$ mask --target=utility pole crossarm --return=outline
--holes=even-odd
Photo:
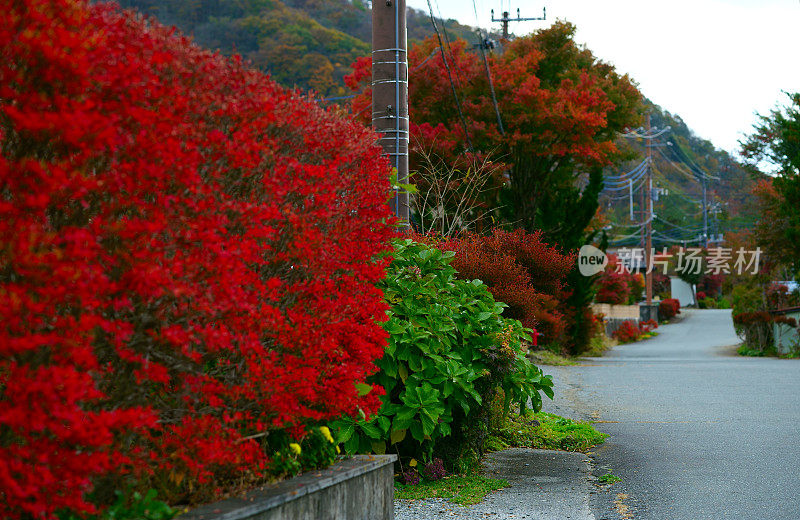
[[[543,15],[540,17],[533,17],[521,18],[519,7],[517,10],[517,18],[510,18],[510,14],[508,11],[504,11],[501,18],[495,18],[494,10],[491,10],[492,22],[501,22],[503,27],[503,39],[508,41],[509,33],[509,23],[512,22],[535,21],[541,21],[546,20],[546,7],[543,7]]]

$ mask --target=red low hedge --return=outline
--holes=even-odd
[[[662,300],[659,304],[659,315],[660,319],[665,320],[670,320],[678,314],[680,314],[680,300],[670,298]]]
[[[524,326],[535,329],[541,336],[537,342],[544,344],[557,344],[563,342],[566,325],[563,314],[559,308],[559,302],[562,298],[566,276],[574,266],[574,256],[566,255],[543,241],[541,232],[527,233],[522,230],[507,231],[496,229],[489,235],[468,234],[458,239],[451,239],[438,244],[439,248],[456,252],[451,264],[458,272],[457,277],[464,279],[480,279],[486,284],[496,300],[506,303],[509,307],[504,311],[503,316],[520,320]]]
[[[387,337],[380,325],[386,306],[374,284],[384,276],[384,264],[374,259],[386,250],[391,232],[387,206],[388,168],[369,131],[319,108],[240,63],[206,52],[171,30],[104,4],[65,0],[21,0],[4,3],[0,39],[0,310],[0,518],[52,517],[55,510],[92,511],[84,496],[100,480],[118,486],[127,472],[184,500],[191,500],[201,484],[212,491],[226,482],[256,476],[270,456],[258,440],[271,431],[287,429],[300,436],[305,426],[362,409],[370,413],[379,404],[376,392],[361,397],[353,385],[374,371],[373,361],[382,355]]]
[[[658,328],[658,323],[653,320],[648,320],[637,325],[635,321],[624,321],[619,328],[614,331],[611,336],[622,343],[628,343],[637,341],[647,334]]]

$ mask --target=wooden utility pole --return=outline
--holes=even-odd
[[[374,130],[381,135],[380,143],[397,172],[397,180],[399,184],[408,184],[409,119],[408,112],[408,81],[409,77],[407,51],[406,8],[406,0],[374,0],[372,4],[372,49],[373,70],[372,93],[372,125]],[[408,224],[409,218],[409,202],[408,193],[401,189],[397,189],[390,205],[398,218]]]
[[[647,152],[647,177],[645,181],[645,195],[647,203],[646,220],[645,260],[646,305],[652,305],[653,287],[653,274],[650,268],[652,264],[652,231],[653,209],[652,180],[652,172],[651,157],[653,144],[652,139],[646,140]],[[647,135],[651,135],[651,130],[650,113],[647,116]]]

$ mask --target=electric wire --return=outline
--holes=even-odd
[[[676,159],[685,164],[697,175],[710,180],[722,180],[718,177],[714,176],[708,174],[690,158],[674,139],[670,141],[672,144],[671,148],[676,154]],[[683,157],[682,159],[677,156],[678,151]]]
[[[647,172],[647,168],[645,167],[640,170],[635,176],[625,180],[626,181],[613,181],[605,185],[604,184],[603,192],[616,191],[623,191],[629,189],[630,184],[638,182],[645,177]]]
[[[631,175],[640,170],[649,160],[649,158],[645,158],[645,159],[630,171],[619,175],[608,175],[604,176],[604,180],[612,180],[610,181],[619,180],[623,180],[623,179],[627,181],[627,176]]]
[[[459,91],[463,90],[463,83],[461,76],[459,67],[457,65],[455,55],[452,49],[451,42],[447,29],[445,20],[443,17],[437,0],[432,0],[438,14],[445,46],[452,62],[454,73],[456,86]]]
[[[659,149],[657,149],[658,154],[665,160],[671,164],[674,168],[686,176],[690,178],[696,182],[701,182],[703,177],[693,171],[686,169],[678,163],[675,162],[668,157]],[[710,176],[705,178],[710,179]],[[700,178],[697,177],[700,176]]]
[[[451,88],[455,101],[458,114],[469,150],[472,151],[473,149],[472,143],[470,138],[466,121],[464,117],[461,105],[455,85],[451,69],[446,56],[443,44],[442,37],[435,20],[433,8],[430,0],[427,0],[432,25],[436,33],[440,51],[448,76]]]
[[[634,138],[650,140],[654,139],[662,135],[671,130],[671,127],[665,127],[657,133],[645,134],[640,134],[634,131],[630,131],[625,133],[619,133],[620,136],[627,138]]]
[[[609,199],[614,200],[629,200],[629,193],[615,196],[614,195],[610,195],[606,192],[600,192],[604,195]],[[633,189],[633,193],[638,193],[644,186],[647,180],[643,178]],[[630,185],[626,190],[630,193]],[[622,190],[613,190],[616,191],[624,191]]]
[[[486,74],[489,85],[492,100],[497,120],[498,128],[501,135],[504,136],[505,132],[493,82],[493,81],[484,46],[486,41],[479,23],[480,23],[476,4],[475,0],[472,0],[473,7],[476,20],[476,26],[478,33],[479,40],[478,44],[480,51]]]
[[[658,216],[654,217],[661,222],[678,229],[685,231],[694,233],[695,232],[702,231],[702,227],[689,228],[679,225],[673,223],[669,221]]]

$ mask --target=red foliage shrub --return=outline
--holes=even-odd
[[[0,268],[0,518],[51,517],[57,509],[93,510],[84,497],[98,477],[112,471],[183,475],[169,484],[176,494],[190,497],[189,481],[218,484],[245,467],[258,471],[269,457],[251,435],[289,427],[298,436],[306,424],[378,407],[376,392],[360,398],[353,384],[375,370],[372,361],[382,355],[386,337],[379,323],[386,308],[375,285],[385,271],[375,257],[386,250],[391,232],[387,207],[388,169],[367,129],[339,119],[239,63],[201,50],[169,29],[106,5],[66,0],[29,0],[4,4],[0,30]]]
[[[725,280],[725,274],[719,273],[721,274],[704,274],[697,285],[698,291],[704,292],[709,298],[715,298],[721,294],[722,287]]]
[[[658,328],[658,323],[652,319],[638,324],[633,321],[624,321],[617,330],[612,333],[612,337],[623,343],[627,343],[637,341],[647,334]]]
[[[599,275],[596,282],[597,292],[594,300],[598,303],[605,303],[618,305],[627,304],[631,295],[631,285],[630,283],[632,276],[626,269],[619,269],[619,259],[612,253],[609,257],[609,263],[604,272]]]
[[[772,309],[779,309],[798,306],[800,305],[800,292],[789,292],[787,285],[774,283],[768,287],[766,295],[768,307]]]
[[[561,339],[566,328],[562,313],[558,309],[560,296],[565,278],[575,262],[573,257],[562,253],[542,241],[540,232],[529,234],[521,230],[510,232],[495,229],[490,236],[467,235],[460,239],[453,239],[437,244],[439,248],[457,253],[451,264],[458,272],[458,276],[463,279],[480,279],[488,286],[495,299],[510,305],[503,313],[506,317],[520,320],[526,327],[534,328],[541,334],[540,341],[546,344],[558,343]]]
[[[763,311],[758,311],[754,312],[745,312],[732,315],[734,326],[737,332],[744,340],[746,345],[751,349],[757,349],[763,351],[773,347],[773,323],[775,319],[769,312]]]
[[[748,325],[760,323],[773,323],[773,317],[767,311],[758,311],[756,312],[746,312],[733,315],[732,318],[735,325]]]
[[[660,319],[666,320],[670,320],[678,314],[680,314],[680,304],[679,300],[670,298],[662,300],[659,304],[659,315]]]
[[[638,326],[632,321],[624,321],[616,330],[612,332],[611,336],[622,343],[627,343],[636,341],[641,337],[642,333]]]
[[[699,291],[698,291],[696,295],[696,297],[698,301],[705,300],[707,296],[705,292]]]
[[[658,323],[654,320],[651,319],[644,322],[640,323],[639,327],[642,333],[646,334],[658,328]]]
[[[798,324],[797,320],[794,318],[778,315],[780,316],[774,316],[773,321],[778,324],[784,324],[790,327],[795,328],[799,325]]]

